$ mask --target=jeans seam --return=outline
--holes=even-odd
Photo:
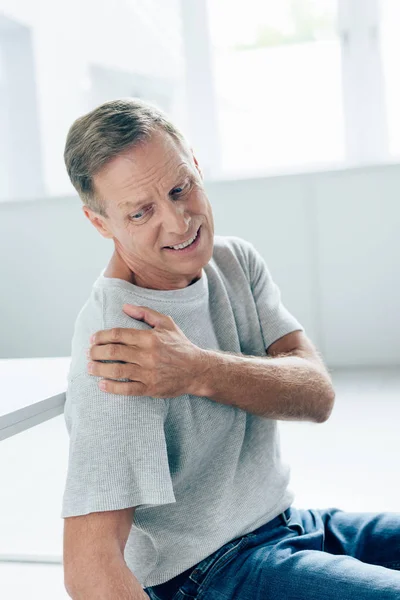
[[[240,549],[244,546],[248,540],[247,534],[241,538],[239,542],[229,550],[219,557],[217,561],[211,567],[207,573],[204,579],[200,584],[197,590],[197,594],[196,599],[201,600],[203,598],[204,594],[207,589],[207,585],[213,578],[232,558],[237,552]]]

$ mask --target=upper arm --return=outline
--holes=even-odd
[[[74,579],[84,574],[86,560],[104,559],[109,560],[113,557],[119,557],[123,559],[125,546],[132,526],[135,507],[130,507],[124,509],[90,513],[85,515],[64,518],[63,554],[64,578],[71,587]]]
[[[244,246],[247,251],[247,256],[251,289],[255,304],[259,321],[264,344],[264,348],[270,348],[278,339],[287,334],[296,330],[304,330],[300,322],[291,314],[282,301],[280,289],[274,280],[264,259],[251,243],[247,242]]]
[[[70,440],[68,466],[62,505],[61,518],[82,517],[93,514],[119,511],[133,506],[139,508],[143,505],[162,505],[176,502],[168,457],[167,439],[164,425],[167,408],[165,400],[138,396],[121,396],[99,390],[97,378],[84,373],[69,381],[65,409],[65,416],[68,423]],[[98,519],[105,520],[104,514],[99,514]]]

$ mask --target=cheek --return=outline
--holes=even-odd
[[[145,263],[150,254],[159,253],[162,240],[160,242],[160,234],[159,229],[143,226],[142,228],[136,228],[130,232],[130,243],[131,252],[137,256],[140,256]]]
[[[122,229],[123,229],[124,233],[129,234],[132,228],[132,225],[129,220],[125,220],[127,221],[124,221]]]

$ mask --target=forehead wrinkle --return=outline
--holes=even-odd
[[[168,170],[158,183],[162,186],[162,181],[167,178],[171,179],[171,185],[177,183],[178,183],[177,179],[182,171],[186,171],[190,174],[190,166],[183,160],[177,167],[173,175],[170,174],[172,170]],[[141,195],[139,192],[137,195],[137,201],[128,201],[122,202],[119,206],[124,206],[128,204],[137,205],[144,201],[148,198],[148,194]],[[154,170],[158,170],[157,167],[146,174],[144,179],[139,184],[145,187],[147,183],[151,180],[154,174]],[[132,181],[132,175],[129,175],[126,180],[122,184],[122,191],[126,190],[130,185]]]
[[[161,176],[158,181],[156,179],[156,183],[160,182],[160,183],[169,177],[176,177],[179,172],[186,163],[183,159],[175,166],[177,167],[172,167],[171,163],[174,161],[174,157],[168,156],[165,161],[160,164],[153,165],[147,170],[140,183],[145,186],[152,180],[154,176],[157,172],[161,172]],[[173,175],[170,174],[173,173]]]
[[[131,206],[133,208],[139,207],[141,204],[147,200],[148,196],[144,196],[140,198],[140,194],[136,201],[132,200],[127,200],[120,203],[118,205],[119,208],[123,208],[127,206]],[[177,169],[177,175],[175,175],[174,180],[175,183],[180,183],[176,180],[179,176],[179,172],[184,172],[185,170],[189,176],[190,174],[190,166],[186,162],[182,162]],[[130,196],[131,192],[128,190],[126,195]],[[123,184],[123,189],[129,186],[129,182],[124,188]]]

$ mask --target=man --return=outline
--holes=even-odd
[[[256,599],[299,598],[347,599],[356,594],[361,598],[398,598],[400,593],[399,515],[346,513],[336,508],[321,510],[292,508],[294,495],[289,486],[289,467],[281,460],[277,420],[327,421],[332,409],[335,396],[328,370],[300,323],[285,308],[265,262],[252,244],[236,236],[215,236],[212,210],[204,189],[200,166],[182,134],[158,108],[134,99],[107,102],[74,122],[67,137],[65,159],[68,173],[84,204],[83,212],[103,237],[114,240],[113,256],[96,281],[75,323],[65,413],[70,442],[68,472],[63,502],[65,584],[71,598],[113,600],[208,598]]]

